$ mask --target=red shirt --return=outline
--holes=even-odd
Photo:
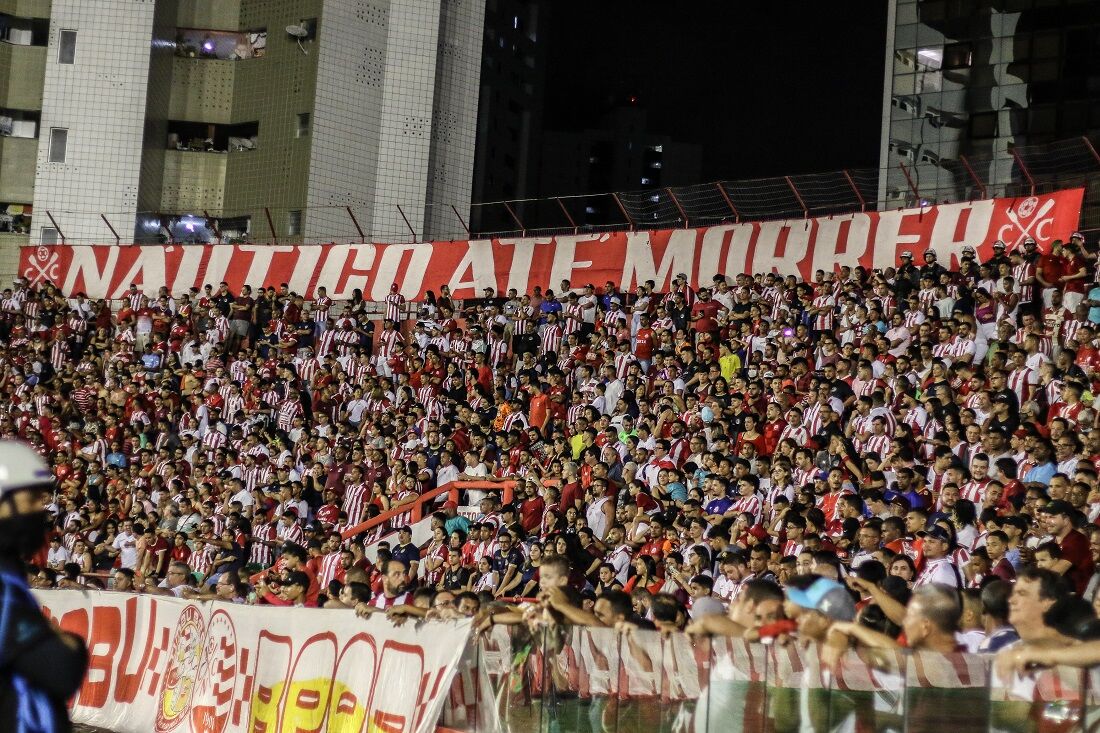
[[[559,504],[562,509],[563,513],[571,506],[576,506],[576,502],[583,498],[583,492],[578,482],[575,482],[563,485],[560,493]]]
[[[520,522],[525,531],[530,532],[540,525],[545,507],[545,503],[543,499],[539,497],[536,497],[523,501],[520,506]]]
[[[1063,258],[1053,255],[1044,255],[1039,262],[1039,267],[1042,271],[1042,279],[1047,282],[1053,283],[1052,287],[1062,287],[1059,278],[1066,274]]]
[[[1063,259],[1063,270],[1062,275],[1067,276],[1075,274],[1085,266],[1077,256],[1071,256]],[[1061,284],[1065,291],[1070,292],[1083,293],[1085,290],[1086,279],[1076,279]]]
[[[652,329],[643,327],[637,331],[635,339],[634,355],[641,360],[647,360],[651,359],[655,342],[654,333]]]
[[[1085,535],[1073,529],[1059,543],[1063,558],[1071,563],[1072,567],[1066,574],[1078,594],[1083,594],[1093,571],[1093,566],[1088,540]]]
[[[722,307],[717,301],[709,300],[707,301],[697,301],[691,310],[693,317],[700,314],[702,317],[695,321],[695,327],[697,331],[711,333],[718,330],[718,324],[716,318]]]
[[[531,426],[541,430],[542,426],[548,415],[549,411],[549,397],[544,393],[540,393],[530,400],[529,409],[529,420]]]

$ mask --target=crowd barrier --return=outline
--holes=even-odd
[[[884,268],[898,264],[900,252],[934,248],[945,266],[958,262],[965,247],[975,248],[982,259],[992,256],[992,243],[999,238],[1012,248],[1031,236],[1046,250],[1054,238],[1066,239],[1079,225],[1084,190],[1079,188],[1019,198],[1000,198],[907,209],[720,225],[703,228],[624,231],[557,236],[426,242],[409,244],[223,245],[58,245],[21,247],[19,271],[33,286],[51,280],[67,295],[82,291],[92,298],[118,298],[135,282],[148,289],[166,286],[175,294],[225,279],[235,292],[244,283],[254,286],[287,284],[310,299],[322,285],[334,300],[348,299],[359,288],[367,300],[382,301],[395,285],[406,299],[419,300],[445,283],[456,298],[480,297],[487,286],[502,294],[513,287],[523,294],[535,286],[554,289],[565,279],[574,284],[609,282],[628,291],[652,279],[658,292],[667,291],[674,276],[684,272],[693,286],[710,284],[715,274],[779,272],[811,280],[817,269],[833,272],[838,265]]]
[[[257,607],[108,592],[38,591],[36,595],[51,618],[88,641],[91,659],[87,680],[71,704],[72,719],[122,733],[328,731],[332,733],[638,733],[895,731],[905,733],[964,731],[1081,733],[1100,729],[1100,669],[1052,668],[1001,678],[991,656],[902,651],[874,655],[853,651],[826,665],[813,644],[768,644],[649,631],[555,626],[497,626],[474,638],[469,621],[392,624],[381,616],[361,620],[348,611]]]
[[[381,616],[360,620],[351,610],[326,610],[183,601],[172,597],[68,590],[35,592],[46,613],[64,629],[86,638],[91,659],[84,685],[70,704],[72,720],[120,733],[303,733],[310,731],[337,733],[430,733],[434,731],[455,672],[471,637],[469,620],[395,626]]]
[[[900,651],[872,661],[866,653],[849,652],[830,668],[821,662],[816,645],[767,645],[719,637],[711,638],[643,631],[620,633],[612,629],[496,627],[464,656],[440,721],[446,729],[471,733],[723,733],[730,731],[785,733],[844,731],[894,731],[901,733],[1084,731],[1100,729],[1100,671],[1057,668],[1001,680],[993,668],[993,656]]]

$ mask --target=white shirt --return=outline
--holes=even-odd
[[[120,564],[122,568],[131,569],[136,567],[139,553],[137,547],[137,537],[131,533],[123,532],[119,532],[111,546],[120,551]]]
[[[63,544],[55,548],[51,547],[48,552],[47,566],[56,570],[61,570],[65,564],[71,561],[72,556],[69,550]]]

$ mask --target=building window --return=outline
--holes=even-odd
[[[59,40],[58,63],[61,64],[71,65],[75,63],[76,42],[77,38],[77,31],[73,30],[61,30]]]
[[[62,163],[66,162],[67,135],[68,130],[64,128],[51,128],[50,135],[50,143],[48,161],[52,163]]]
[[[293,236],[300,235],[302,228],[302,210],[290,210],[288,218],[288,226],[287,231],[288,235]]]
[[[945,45],[943,52],[942,68],[946,70],[968,68],[971,66],[972,50],[970,43],[956,43]]]
[[[56,228],[48,227],[43,227],[41,230],[41,244],[46,245],[54,245],[58,244],[59,238],[58,231]]]
[[[306,137],[309,133],[310,129],[311,117],[310,113],[298,113],[296,120],[296,137],[299,138]]]

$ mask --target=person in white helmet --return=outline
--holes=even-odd
[[[28,731],[58,733],[71,730],[65,703],[80,687],[87,667],[87,649],[82,639],[51,624],[43,615],[27,584],[24,560],[40,550],[45,545],[50,516],[45,507],[54,489],[54,478],[44,460],[26,444],[4,440],[0,445],[0,731]]]

